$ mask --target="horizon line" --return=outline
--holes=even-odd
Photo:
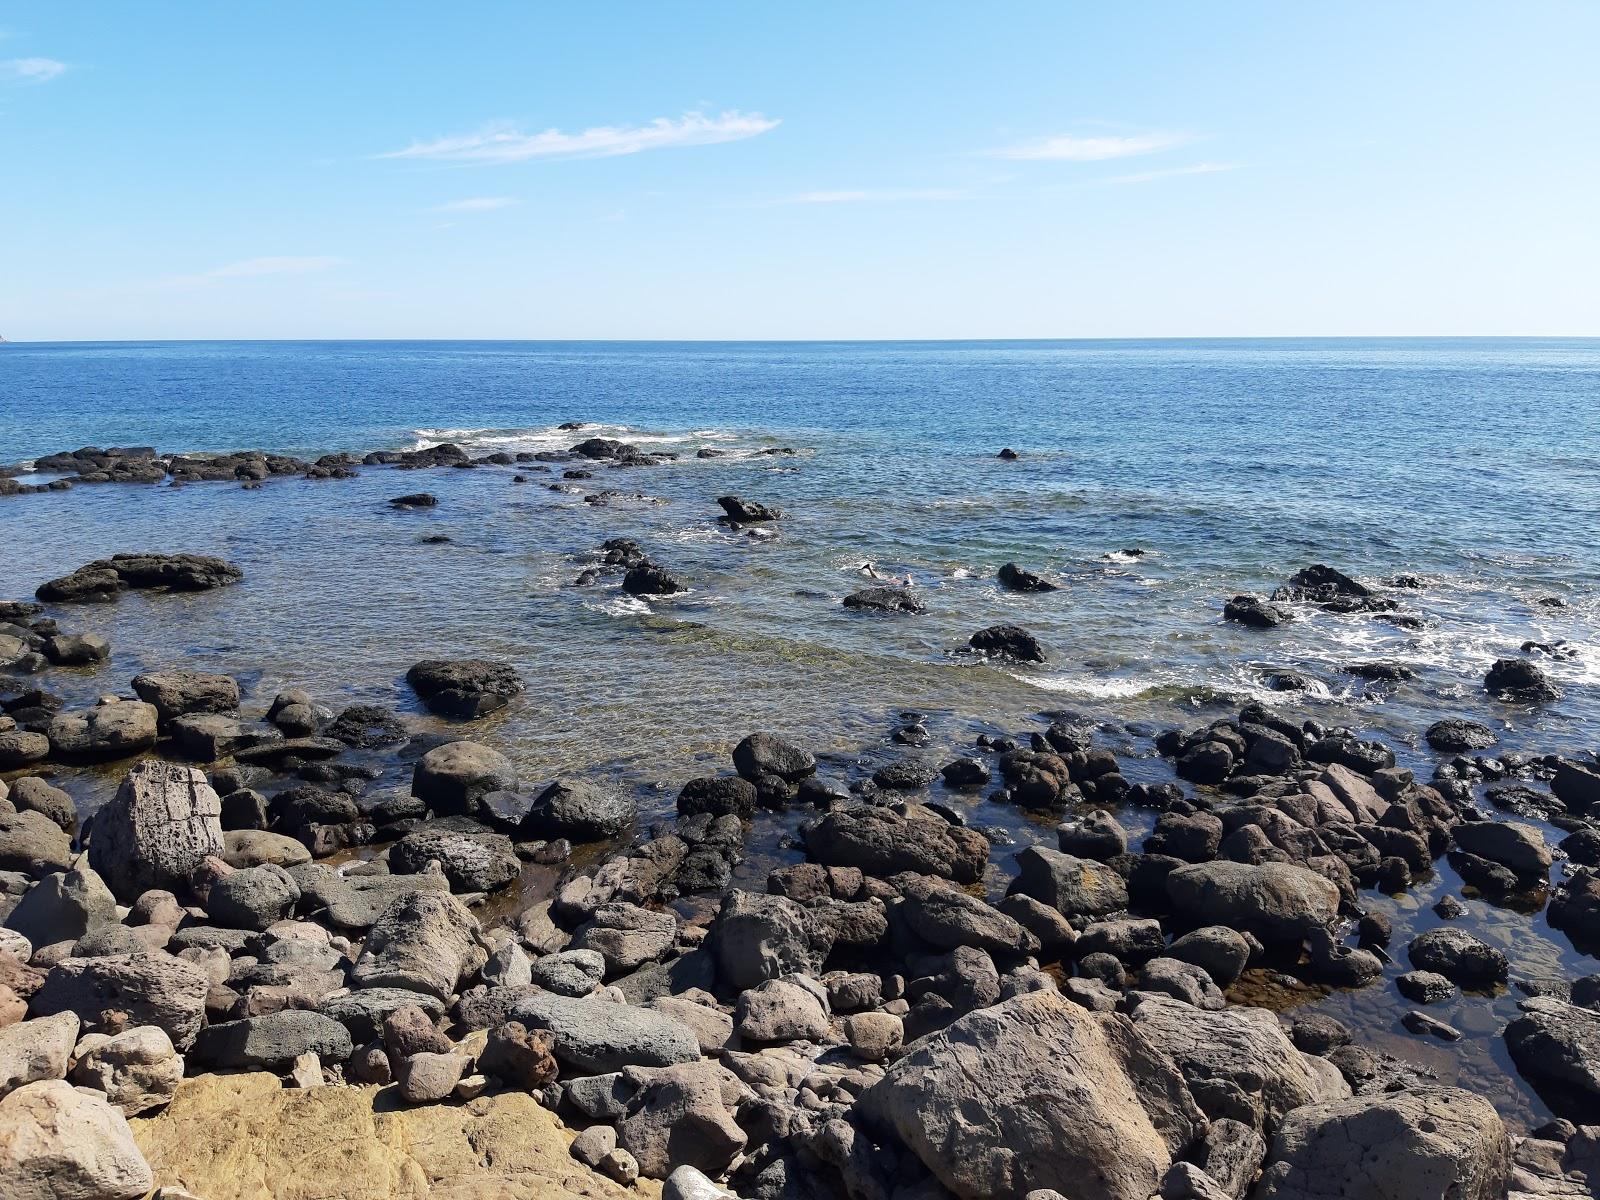
[[[1020,344],[1140,342],[1403,341],[1600,341],[1600,333],[1472,333],[1374,334],[1217,334],[895,337],[447,337],[149,337],[8,339],[0,336],[0,347],[163,344],[172,345],[414,344],[419,343],[455,344],[598,345],[794,345],[843,344],[854,345],[996,343]]]

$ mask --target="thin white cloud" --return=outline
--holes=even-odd
[[[515,197],[473,197],[438,205],[428,211],[439,213],[464,213],[490,211],[513,206],[521,203]]]
[[[35,84],[47,82],[56,78],[68,69],[67,64],[53,59],[38,57],[29,57],[0,61],[0,79],[9,82],[25,84]]]
[[[413,144],[407,148],[377,156],[381,158],[417,159],[480,164],[502,164],[541,158],[585,158],[627,155],[655,149],[713,144],[747,139],[770,131],[781,122],[755,113],[727,112],[714,116],[692,111],[677,119],[661,117],[639,126],[599,126],[571,134],[554,129],[528,135],[505,123],[491,125],[480,132]]]
[[[1155,170],[1110,177],[1102,181],[1109,184],[1138,184],[1167,178],[1224,172],[1237,169],[1240,164],[1204,162],[1183,167]]]
[[[782,205],[815,205],[902,201],[956,199],[967,197],[971,193],[963,189],[945,188],[926,188],[922,189],[894,189],[824,190],[804,192],[780,199],[776,203]]]
[[[993,156],[1013,160],[1090,162],[1138,156],[1164,151],[1184,144],[1190,140],[1186,135],[1166,133],[1152,133],[1127,136],[1080,136],[1066,135],[1044,138],[1000,148],[990,152]]]

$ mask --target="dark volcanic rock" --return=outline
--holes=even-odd
[[[1223,613],[1225,619],[1256,628],[1269,628],[1279,626],[1293,619],[1288,609],[1253,595],[1241,594],[1233,597],[1224,604]]]
[[[525,825],[525,830],[546,838],[564,837],[576,843],[596,842],[616,837],[627,829],[635,819],[636,807],[632,799],[616,790],[583,779],[560,779],[550,784],[538,797]]]
[[[511,665],[478,659],[461,660],[427,660],[419,662],[409,669],[406,676],[408,682],[431,710],[442,715],[468,719],[479,717],[504,707],[510,699],[523,690],[523,684]]]
[[[1057,590],[1057,585],[1014,562],[1009,562],[1002,565],[997,572],[997,578],[1002,585],[1011,590],[1021,592],[1041,592]]]
[[[684,591],[685,587],[679,580],[662,568],[654,564],[646,563],[630,568],[625,574],[622,584],[623,590],[631,595],[669,595]]]
[[[717,504],[722,507],[728,520],[737,524],[749,524],[772,521],[782,517],[781,511],[757,502],[744,500],[734,495],[726,495],[717,498]]]
[[[734,749],[732,756],[735,769],[742,778],[754,782],[764,775],[776,776],[790,783],[796,783],[815,772],[817,762],[811,753],[770,733],[756,732],[745,737]]]
[[[1485,676],[1485,689],[1498,698],[1513,703],[1539,703],[1559,698],[1560,693],[1537,665],[1522,659],[1501,658],[1495,661]]]
[[[680,816],[690,816],[704,813],[716,816],[731,814],[744,818],[752,817],[757,803],[757,787],[748,780],[736,777],[703,777],[690,780],[681,790],[677,800],[677,810]]]
[[[432,494],[424,492],[419,492],[393,498],[388,502],[392,507],[404,509],[436,507],[439,502],[437,497]]]
[[[972,650],[991,656],[1022,662],[1045,662],[1045,655],[1037,639],[1019,626],[1007,624],[988,627],[973,634],[968,643]]]
[[[988,841],[974,830],[953,826],[939,817],[903,817],[887,809],[864,807],[832,811],[804,829],[804,838],[812,859],[825,865],[858,868],[871,875],[887,876],[906,870],[953,879],[966,884],[978,880],[988,859]]]
[[[1496,743],[1495,733],[1485,725],[1461,718],[1447,718],[1434,723],[1426,731],[1425,738],[1432,748],[1443,753],[1457,753],[1488,748]]]
[[[864,588],[847,596],[842,600],[845,607],[858,610],[875,612],[920,614],[926,611],[924,604],[909,588],[885,586]]]
[[[242,568],[219,558],[186,554],[119,554],[86,564],[69,575],[46,582],[37,589],[38,599],[50,602],[74,603],[110,599],[126,589],[161,589],[177,592],[204,591],[236,582],[244,577]]]

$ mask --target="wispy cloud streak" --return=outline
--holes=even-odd
[[[56,78],[68,70],[67,64],[53,59],[38,57],[29,57],[0,61],[0,80],[13,83],[28,84],[35,84],[47,82]]]
[[[429,210],[436,213],[468,213],[490,211],[514,206],[520,203],[515,197],[477,197],[464,199],[439,205]]]
[[[1189,142],[1188,136],[1168,132],[1125,136],[1080,136],[1066,135],[1043,138],[999,148],[990,152],[992,156],[1010,160],[1090,162],[1139,156],[1168,150]]]
[[[1239,164],[1203,162],[1188,166],[1154,170],[1109,177],[1102,181],[1109,184],[1135,184],[1149,182],[1167,178],[1224,172],[1238,169]]]
[[[598,126],[571,134],[554,128],[529,135],[506,123],[495,124],[475,133],[421,142],[377,157],[482,164],[503,164],[539,159],[561,159],[611,157],[658,149],[716,144],[750,138],[773,130],[780,122],[757,113],[728,112],[713,116],[691,111],[676,119],[663,117],[638,126]]]

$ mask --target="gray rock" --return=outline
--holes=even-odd
[[[556,1036],[555,1054],[565,1068],[575,1073],[601,1074],[632,1066],[663,1067],[699,1059],[699,1042],[689,1027],[658,1012],[595,999],[573,999],[537,993],[515,1003],[510,1017],[530,1029],[547,1029]]]
[[[289,836],[260,829],[225,830],[223,858],[229,865],[240,869],[272,864],[286,868],[297,866],[311,861],[310,853],[301,842]],[[225,807],[229,798],[224,798]]]
[[[630,1101],[627,1112],[617,1127],[618,1144],[636,1159],[640,1173],[651,1178],[665,1178],[682,1164],[721,1175],[746,1144],[746,1134],[734,1120],[724,1100],[725,1072],[713,1062],[692,1062],[657,1071]]]
[[[13,806],[20,811],[33,811],[43,814],[68,833],[76,831],[78,824],[78,815],[75,802],[69,794],[38,777],[23,777],[12,782],[8,798]]]
[[[732,755],[734,766],[740,777],[751,782],[757,781],[764,775],[776,776],[790,783],[795,783],[815,773],[816,765],[814,756],[809,752],[770,733],[758,732],[745,737],[735,748]]]
[[[1166,891],[1174,909],[1196,923],[1221,925],[1255,934],[1268,942],[1303,938],[1312,927],[1328,925],[1337,914],[1340,893],[1333,883],[1309,869],[1284,863],[1247,864],[1228,861],[1217,861],[1175,868],[1167,877]]]
[[[61,756],[99,761],[122,758],[152,747],[158,738],[157,711],[152,705],[136,701],[121,701],[114,704],[101,705],[78,713],[59,713],[52,719],[48,728],[48,738],[53,752]]]
[[[395,1076],[402,1097],[410,1104],[437,1103],[449,1097],[466,1072],[471,1060],[465,1055],[457,1053],[419,1052],[408,1057],[402,1061]]]
[[[636,810],[632,800],[618,791],[587,780],[575,779],[558,779],[540,793],[524,825],[524,830],[544,839],[566,838],[575,843],[589,843],[616,838],[633,824]]]
[[[964,883],[976,882],[987,864],[989,843],[975,830],[954,826],[934,815],[903,817],[885,808],[865,806],[832,811],[804,828],[804,838],[811,858],[825,865],[858,868],[867,874],[883,877],[906,871],[949,878]]]
[[[1224,926],[1207,926],[1190,932],[1174,940],[1165,952],[1170,957],[1203,967],[1219,987],[1226,988],[1239,978],[1249,963],[1252,951],[1251,943],[1243,934]]]
[[[1508,977],[1509,965],[1505,955],[1465,930],[1453,927],[1440,927],[1426,932],[1413,939],[1408,948],[1408,954],[1414,966],[1420,970],[1435,972],[1462,986],[1483,988],[1504,982]]]
[[[1600,1012],[1546,997],[1523,1001],[1523,1014],[1509,1023],[1504,1032],[1505,1043],[1520,1073],[1534,1085],[1556,1113],[1587,1122],[1600,1107]]]
[[[802,982],[785,979],[771,979],[743,992],[739,997],[734,1014],[735,1025],[741,1037],[752,1042],[820,1041],[827,1035],[829,1019],[824,999],[819,995],[820,985],[805,986]]]
[[[276,739],[282,736],[275,731],[252,731],[236,718],[224,713],[189,713],[173,718],[166,730],[184,757],[207,763],[228,757],[241,748]]]
[[[398,899],[420,895],[449,894],[448,880],[439,874],[349,876],[314,867],[295,874],[304,897],[324,908],[322,919],[335,928],[350,931],[366,930],[375,924],[387,908]]]
[[[983,901],[943,881],[925,878],[908,883],[903,889],[903,900],[899,911],[912,931],[930,944],[943,948],[972,946],[997,954],[1025,954],[1038,949],[1038,940],[1016,921]]]
[[[69,869],[74,858],[70,836],[48,817],[38,812],[26,811],[10,811],[9,803],[0,812],[0,871],[13,871],[33,875]]]
[[[1198,1087],[1200,1081],[1230,1081],[1246,1096],[1259,1095],[1262,1115],[1269,1133],[1289,1110],[1328,1098],[1329,1081],[1289,1040],[1275,1014],[1265,1009],[1238,1007],[1209,1012],[1168,997],[1142,993],[1131,1014],[1133,1023],[1148,1043],[1166,1054],[1176,1065],[1206,1108]],[[1207,1116],[1239,1118],[1237,1113],[1208,1111]],[[1348,1089],[1339,1079],[1335,1095],[1348,1094]]]
[[[743,991],[764,981],[792,973],[816,973],[832,944],[819,930],[810,911],[788,898],[734,889],[725,896],[711,935],[720,980],[732,990]]]
[[[407,988],[368,987],[327,997],[319,1003],[317,1011],[345,1026],[354,1041],[364,1043],[372,1040],[382,1033],[385,1020],[391,1013],[408,1006],[417,1006],[433,1021],[444,1015],[445,1003],[440,998]]]
[[[396,897],[378,916],[351,974],[357,987],[402,987],[448,1000],[462,978],[476,971],[488,960],[477,920],[456,898],[444,892],[418,892]]]
[[[1053,1188],[1067,1195],[1104,1200],[1149,1200],[1176,1155],[1186,1150],[1203,1129],[1203,1119],[1178,1072],[1119,1014],[1091,1013],[1054,992],[1038,990],[972,1013],[910,1048],[858,1101],[865,1116],[894,1131],[946,1188],[964,1200],[1021,1200],[1036,1189]]]
[[[414,665],[407,672],[407,680],[430,710],[441,715],[464,719],[475,719],[506,706],[510,699],[523,691],[523,685],[512,666],[487,660],[470,659],[466,660],[425,660]]]
[[[193,1060],[213,1069],[282,1069],[292,1065],[301,1054],[313,1053],[327,1063],[341,1063],[350,1057],[354,1049],[351,1036],[343,1024],[321,1013],[299,1009],[284,1010],[205,1027],[196,1038],[191,1056]]]
[[[504,755],[488,747],[469,741],[457,741],[433,748],[421,757],[414,768],[411,794],[421,800],[433,811],[447,815],[468,813],[478,798],[498,790],[516,790],[517,778],[515,768]]]
[[[4,921],[5,927],[23,935],[34,946],[48,946],[59,942],[76,941],[91,931],[119,922],[116,900],[97,873],[84,864],[67,871],[48,875],[27,891]]]
[[[1041,846],[1029,846],[1014,856],[1020,871],[1012,889],[1037,899],[1067,916],[1097,917],[1127,908],[1129,895],[1122,877],[1105,864],[1080,858]]]
[[[0,732],[0,771],[14,770],[46,759],[51,752],[52,744],[50,737],[40,733],[12,728]]]
[[[64,1012],[0,1027],[0,1098],[24,1085],[41,1080],[64,1078],[79,1032],[79,1021],[72,1012]]]
[[[673,1170],[664,1183],[661,1194],[663,1200],[737,1200],[736,1194],[718,1186],[702,1172],[692,1166],[684,1165]]]
[[[1138,986],[1143,991],[1165,994],[1200,1009],[1215,1011],[1225,1007],[1225,1000],[1219,988],[1203,967],[1169,957],[1155,957],[1145,963],[1141,971]]]
[[[508,885],[520,877],[521,867],[509,837],[485,830],[433,829],[430,822],[405,836],[390,849],[389,863],[396,874],[422,874],[434,860],[440,864],[453,890],[465,892],[489,892]]]
[[[1429,1087],[1350,1098],[1301,1108],[1287,1116],[1274,1142],[1257,1195],[1263,1200],[1328,1200],[1358,1196],[1372,1200],[1498,1200],[1505,1195],[1509,1171],[1510,1141],[1502,1121],[1488,1101],[1459,1088]]]
[[[532,982],[532,963],[527,953],[517,941],[508,939],[494,949],[480,972],[480,978],[489,986],[516,987],[526,986]]]
[[[606,960],[597,950],[579,948],[542,957],[532,964],[531,981],[547,991],[566,997],[579,998],[590,995],[601,985],[606,973]]]
[[[206,1000],[211,984],[206,974],[194,965],[160,952],[135,957],[66,958],[51,968],[32,1000],[32,1010],[39,1015],[74,1012],[86,1030],[114,1034],[135,1026],[154,1025],[162,1029],[181,1052],[188,1049],[204,1021]]]
[[[239,689],[236,681],[227,676],[182,670],[139,675],[133,679],[132,686],[141,699],[155,708],[161,725],[165,726],[179,716],[195,713],[229,713],[237,711],[239,704]]]
[[[185,888],[192,873],[207,855],[221,856],[225,850],[220,822],[221,801],[198,769],[152,760],[137,765],[124,779],[112,801],[96,813],[89,850],[89,862],[118,897],[129,903],[146,890]]]
[[[652,911],[624,901],[613,901],[598,907],[593,917],[576,931],[571,943],[573,949],[596,951],[603,957],[607,975],[613,977],[629,973],[650,962],[660,960],[674,944],[678,926],[677,917],[670,911]]]
[[[292,915],[302,892],[285,868],[271,863],[236,870],[213,883],[207,902],[207,910],[212,920],[227,927],[261,930]]]
[[[129,1117],[164,1106],[171,1100],[184,1075],[184,1060],[163,1030],[153,1026],[141,1026],[102,1040],[96,1034],[89,1049],[82,1049],[72,1072],[73,1082],[105,1093],[109,1101]]]
[[[1467,852],[1500,864],[1511,870],[1523,881],[1541,880],[1546,877],[1552,862],[1552,854],[1539,830],[1527,824],[1492,821],[1458,823],[1452,831],[1457,845]]]
[[[1455,993],[1456,987],[1447,977],[1432,971],[1417,970],[1400,974],[1395,980],[1396,988],[1405,997],[1419,1003],[1438,1003],[1450,999]]]

